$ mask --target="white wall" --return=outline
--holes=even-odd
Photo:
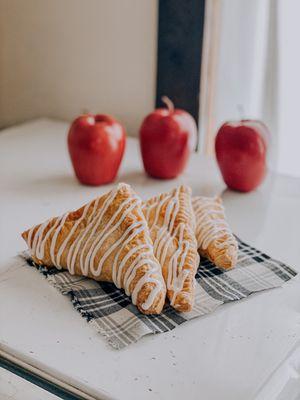
[[[157,15],[157,0],[0,0],[0,127],[6,126],[36,117],[46,116],[70,120],[85,109],[90,111],[113,114],[125,124],[129,134],[135,134],[144,115],[153,109],[155,94]]]

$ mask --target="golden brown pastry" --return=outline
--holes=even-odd
[[[117,287],[125,289],[126,294],[131,296],[133,304],[136,304],[140,311],[147,314],[157,314],[161,312],[165,301],[166,290],[160,266],[153,253],[153,246],[146,220],[141,209],[141,202],[129,185],[120,184],[108,193],[94,200],[77,210],[49,220],[26,231],[22,235],[31,251],[32,257],[36,263],[66,269],[72,274],[87,276],[96,280],[114,282]]]
[[[191,203],[191,190],[183,185],[172,191],[150,199],[143,204],[143,211],[148,222],[149,227],[154,249],[154,254],[161,264],[163,276],[167,287],[167,296],[172,306],[178,311],[190,311],[193,307],[195,291],[195,276],[199,263],[199,256],[197,252],[197,245],[194,232],[195,226],[195,218]]]
[[[192,199],[192,202],[196,219],[196,237],[198,244],[198,248],[200,255],[206,257],[210,260],[217,266],[221,268],[228,269],[234,267],[237,261],[238,248],[238,244],[230,229],[228,224],[225,218],[224,209],[221,198],[217,197],[212,198],[199,196]]]

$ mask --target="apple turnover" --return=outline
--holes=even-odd
[[[166,289],[160,265],[153,253],[153,246],[147,224],[141,208],[141,201],[128,184],[120,184],[108,193],[99,197],[77,210],[49,220],[33,227],[22,234],[31,252],[32,257],[35,262],[49,267],[54,266],[60,269],[66,269],[72,274],[87,276],[98,281],[105,281],[112,282],[119,288],[123,288],[141,312],[148,314],[156,314],[160,313],[165,303]]]
[[[237,260],[238,248],[238,244],[225,218],[224,208],[220,197],[214,197],[212,198],[199,196],[192,199],[192,202],[196,219],[196,228],[195,232],[200,255],[205,257],[212,261],[217,266],[224,269],[229,269],[235,267]]]
[[[142,208],[149,226],[151,237],[153,242],[154,254],[161,264],[162,272],[167,288],[167,296],[171,304],[177,311],[186,312],[191,310],[194,302],[195,282],[195,276],[199,263],[199,256],[197,250],[197,244],[194,233],[195,225],[195,219],[191,201],[191,190],[185,186],[181,186],[168,193],[164,193],[145,202]]]

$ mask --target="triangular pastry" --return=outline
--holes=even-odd
[[[172,306],[179,311],[189,311],[193,308],[195,287],[195,276],[199,263],[199,256],[197,250],[197,245],[194,232],[195,226],[195,219],[191,201],[191,190],[185,186],[181,186],[168,193],[164,193],[145,202],[142,208],[149,226],[151,237],[153,242],[154,254],[161,264],[163,276],[167,287],[167,296]]]
[[[133,302],[141,312],[149,314],[156,314],[161,312],[165,301],[166,290],[160,266],[153,253],[153,247],[146,220],[141,209],[141,201],[128,184],[120,184],[108,193],[99,197],[77,210],[49,220],[26,231],[22,235],[31,251],[32,259],[39,264],[66,269],[72,274],[87,276],[96,280],[114,282],[117,287],[125,289],[126,294],[131,296]]]
[[[205,257],[212,261],[217,266],[221,268],[228,269],[234,267],[237,261],[238,248],[238,244],[225,218],[224,208],[220,197],[215,197],[211,198],[198,196],[193,198],[192,201],[196,219],[196,229],[195,231],[198,244],[198,248],[200,255]]]

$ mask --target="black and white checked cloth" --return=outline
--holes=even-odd
[[[208,260],[202,259],[196,275],[196,292],[195,303],[193,311],[188,313],[178,313],[169,305],[165,307],[161,315],[155,316],[149,316],[141,314],[122,290],[116,288],[114,284],[98,282],[84,277],[74,276],[65,271],[54,268],[37,267],[46,277],[48,281],[62,293],[69,296],[74,306],[89,323],[106,338],[109,344],[117,349],[121,349],[138,340],[143,336],[152,333],[159,333],[169,331],[181,324],[193,318],[213,312],[219,306],[228,302],[244,298],[255,292],[280,286],[285,282],[296,276],[297,272],[283,263],[275,260],[238,239],[239,245],[239,254],[236,268],[226,271],[220,270]],[[26,257],[27,264],[34,266],[32,260]]]

